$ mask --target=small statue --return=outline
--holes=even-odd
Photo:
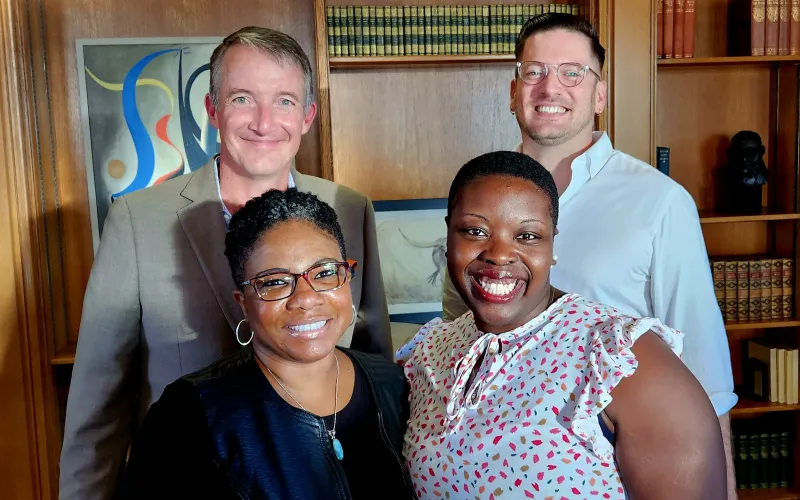
[[[767,169],[763,159],[765,148],[759,135],[752,131],[741,131],[733,136],[730,146],[727,151],[728,161],[727,171],[730,181],[738,181],[747,186],[760,186],[767,183]]]
[[[760,137],[756,132],[744,130],[739,132],[734,135],[727,150],[727,163],[720,173],[722,174],[722,191],[723,207],[728,211],[739,213],[758,213],[762,207],[762,186],[767,183],[768,172],[763,157],[765,149]]]

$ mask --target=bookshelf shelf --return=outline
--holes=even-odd
[[[796,500],[800,499],[800,491],[795,489],[779,488],[774,488],[772,489],[751,489],[737,490],[739,500]]]
[[[61,351],[60,351],[53,356],[50,361],[51,365],[70,365],[74,364],[75,359],[76,347],[75,345],[70,345]]]
[[[754,415],[772,412],[789,411],[796,411],[800,410],[800,404],[796,404],[776,403],[764,401],[755,401],[745,398],[740,397],[736,405],[731,409],[730,414],[733,416]]]
[[[331,69],[352,68],[376,68],[390,66],[399,66],[446,65],[460,65],[480,63],[514,63],[514,54],[480,54],[478,55],[433,55],[411,56],[387,56],[375,57],[371,56],[349,57],[333,57],[329,59],[329,65]]]
[[[658,59],[657,63],[659,67],[682,66],[708,66],[731,65],[755,65],[772,64],[789,63],[800,64],[800,56],[740,56],[718,57],[699,57],[675,59]]]
[[[749,321],[733,321],[725,322],[726,330],[730,331],[735,330],[758,329],[778,328],[795,327],[800,326],[800,319],[784,318],[782,319]]]
[[[784,213],[771,211],[767,209],[763,209],[761,213],[747,214],[734,214],[726,213],[714,210],[700,210],[699,213],[701,224],[731,223],[769,221],[792,220],[796,220],[800,219],[800,213]]]

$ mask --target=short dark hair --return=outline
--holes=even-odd
[[[593,54],[599,63],[601,71],[605,61],[605,50],[601,44],[596,30],[591,23],[581,17],[570,14],[560,13],[545,13],[533,17],[527,20],[523,25],[517,38],[515,46],[515,58],[517,62],[521,62],[521,59],[527,39],[536,34],[560,29],[574,32],[582,34],[589,39]]]
[[[295,187],[283,191],[274,189],[248,201],[230,220],[228,232],[225,239],[225,252],[236,287],[245,280],[244,267],[260,237],[275,226],[288,221],[307,221],[332,237],[338,243],[343,259],[346,259],[345,242],[336,213],[332,207],[311,193],[298,191]]]
[[[285,33],[272,29],[255,26],[247,26],[229,35],[215,48],[210,59],[210,94],[213,105],[218,107],[220,100],[220,88],[222,84],[222,64],[225,54],[229,48],[238,45],[245,45],[262,51],[281,63],[292,63],[302,70],[304,77],[304,109],[308,109],[314,99],[312,69],[309,58],[295,39]]]
[[[495,175],[522,179],[531,182],[541,189],[550,198],[550,214],[553,221],[553,226],[557,227],[559,205],[557,188],[550,172],[534,159],[524,154],[510,151],[500,151],[483,154],[469,161],[458,171],[451,185],[448,198],[447,214],[449,218],[453,209],[465,187],[478,179]]]

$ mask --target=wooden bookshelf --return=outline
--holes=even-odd
[[[766,209],[762,209],[761,213],[745,214],[731,214],[711,209],[699,210],[700,224],[736,223],[745,222],[774,221],[791,220],[796,220],[800,219],[800,213],[789,213],[777,212]]]
[[[741,330],[766,329],[777,328],[797,327],[800,326],[800,319],[793,319],[786,318],[782,319],[765,320],[747,321],[730,321],[725,323],[726,330],[730,331]]]
[[[800,56],[725,56],[721,57],[701,57],[670,59],[657,59],[658,67],[685,66],[702,66],[729,65],[754,65],[777,64],[796,64],[800,63]]]
[[[737,491],[739,500],[796,500],[800,499],[800,490],[789,488],[776,488],[772,489],[745,489]]]
[[[736,405],[731,409],[730,414],[734,416],[755,415],[773,412],[790,411],[795,411],[800,410],[800,404],[796,404],[776,403],[764,401],[754,401],[746,398],[740,397]]]
[[[70,365],[74,364],[76,351],[76,345],[73,344],[66,347],[51,358],[51,365]]]

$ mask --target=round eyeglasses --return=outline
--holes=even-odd
[[[526,83],[533,85],[538,84],[543,81],[548,74],[548,67],[554,67],[559,82],[566,87],[574,87],[580,84],[584,78],[587,70],[596,76],[600,80],[601,76],[588,65],[583,65],[576,63],[569,62],[558,64],[547,64],[536,61],[516,62],[517,73],[520,78]]]
[[[266,301],[274,301],[287,298],[294,293],[299,279],[304,279],[315,292],[324,292],[336,290],[345,284],[349,276],[353,275],[357,266],[357,261],[349,259],[345,262],[326,262],[314,265],[302,273],[293,273],[281,271],[262,274],[239,284],[240,289],[250,284],[261,300]]]

